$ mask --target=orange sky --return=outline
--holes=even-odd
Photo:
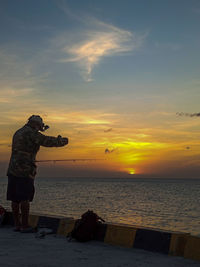
[[[80,112],[69,112],[63,113],[60,116],[51,111],[46,110],[47,115],[44,114],[44,122],[50,125],[50,129],[45,132],[46,135],[56,136],[60,134],[69,138],[69,146],[61,148],[41,148],[37,157],[38,160],[51,159],[67,159],[82,158],[98,159],[97,161],[79,162],[75,162],[39,163],[38,176],[51,175],[54,168],[57,172],[57,176],[69,176],[73,175],[78,176],[98,176],[126,176],[143,175],[160,176],[175,175],[175,177],[187,177],[191,174],[196,178],[200,160],[199,159],[199,153],[198,132],[195,130],[198,125],[198,118],[181,118],[170,112],[160,116],[163,117],[162,125],[153,127],[149,127],[155,125],[155,121],[160,115],[156,114],[147,115],[145,120],[141,121],[141,117],[136,115],[131,118],[123,115],[111,113],[102,113],[95,110]],[[1,126],[1,156],[0,161],[7,162],[10,155],[10,146],[12,135],[15,131],[25,123],[31,113],[20,113],[8,114]],[[3,175],[6,163],[1,168],[1,175]],[[168,128],[169,123],[173,118],[173,124]]]

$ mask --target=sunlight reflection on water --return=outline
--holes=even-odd
[[[107,221],[131,224],[168,230],[189,232],[193,234],[200,235],[200,180],[174,180],[170,179],[166,180],[156,179],[140,179],[82,178],[37,178],[35,182],[36,192],[34,200],[32,204],[31,210],[36,212],[65,215],[77,218],[88,209],[92,209]],[[0,200],[2,205],[9,206],[9,202],[5,201],[7,179],[2,178],[0,181]]]

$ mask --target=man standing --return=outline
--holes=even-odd
[[[30,203],[33,199],[34,195],[34,180],[36,173],[36,155],[40,148],[40,146],[49,147],[60,147],[64,146],[68,144],[68,138],[64,138],[60,136],[56,137],[45,136],[40,132],[42,132],[49,128],[46,124],[45,126],[41,117],[37,115],[32,115],[28,120],[28,122],[14,134],[12,142],[12,152],[8,169],[7,173],[8,179],[7,195],[7,199],[12,201],[11,205],[14,219],[15,227],[15,231],[20,231],[25,233],[32,232],[33,230],[28,223]],[[21,211],[21,223],[20,220],[20,209]]]

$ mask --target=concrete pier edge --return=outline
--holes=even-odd
[[[104,224],[99,224],[97,233],[96,240],[109,244],[123,247],[144,249],[153,252],[157,252],[167,254],[173,256],[180,256],[186,258],[200,261],[200,237],[190,235],[189,233],[176,232],[159,230],[159,229],[146,228],[138,226],[112,223],[102,223]],[[42,227],[51,228],[55,234],[62,236],[67,236],[72,230],[74,226],[76,221],[74,218],[70,217],[47,215],[37,214],[32,213],[29,217],[29,222],[30,226],[35,227]],[[6,214],[2,225],[13,225],[13,220],[11,211],[6,211]]]

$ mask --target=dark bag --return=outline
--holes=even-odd
[[[98,224],[102,221],[104,222],[104,220],[97,215],[97,214],[90,210],[89,210],[83,214],[80,219],[76,221],[74,228],[70,234],[67,236],[71,239],[70,240],[73,238],[80,242],[84,242],[89,241],[95,239],[95,237],[97,229]]]

